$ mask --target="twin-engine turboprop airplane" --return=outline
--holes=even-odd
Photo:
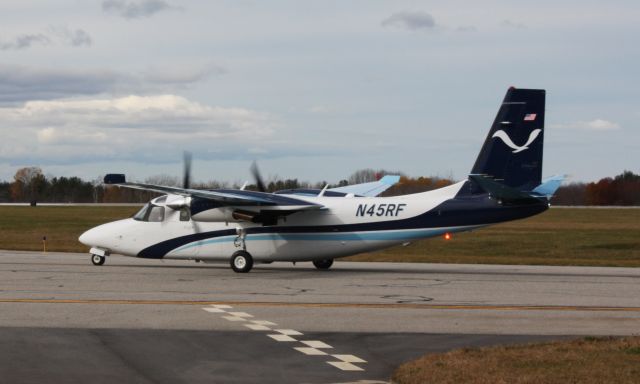
[[[511,88],[508,91],[468,178],[455,184],[428,192],[390,197],[373,197],[398,180],[388,180],[332,190],[290,190],[267,194],[255,167],[254,172],[260,192],[242,190],[198,190],[189,188],[188,160],[186,164],[185,185],[181,188],[126,182],[124,175],[106,175],[104,183],[167,194],[150,201],[132,218],[101,225],[82,234],[78,240],[91,247],[92,262],[100,266],[111,253],[144,258],[214,261],[228,261],[235,272],[250,272],[254,263],[312,261],[318,269],[330,269],[334,259],[363,252],[370,252],[424,238],[469,230],[501,222],[528,217],[546,211],[550,199],[562,180],[557,177],[541,182],[544,130],[545,90]]]

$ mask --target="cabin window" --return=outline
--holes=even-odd
[[[185,208],[187,207],[180,209],[180,213],[179,220],[182,221],[190,221],[190,213],[189,208]]]
[[[164,207],[158,206],[152,206],[149,212],[148,219],[147,221],[152,222],[162,222],[164,219]]]

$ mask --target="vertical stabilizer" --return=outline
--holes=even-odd
[[[545,90],[529,89],[518,89],[511,87],[507,92],[488,135],[472,169],[471,174],[480,175],[486,175],[507,186],[522,191],[530,191],[541,184],[545,109]]]

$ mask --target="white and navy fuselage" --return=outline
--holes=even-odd
[[[527,217],[544,211],[548,206],[546,201],[521,205],[506,205],[488,194],[472,195],[461,193],[469,180],[433,191],[393,197],[312,197],[295,195],[295,198],[322,205],[322,209],[303,211],[281,217],[276,225],[265,226],[261,224],[242,221],[210,222],[202,221],[207,211],[200,212],[200,221],[195,221],[182,210],[174,210],[165,204],[173,196],[165,196],[152,200],[137,217],[102,225],[87,231],[80,239],[83,243],[107,250],[111,253],[148,258],[187,259],[226,261],[234,251],[240,249],[239,234],[243,232],[246,249],[256,261],[305,261],[330,259],[374,251],[420,239],[468,230],[504,221]],[[208,212],[214,217],[221,217],[220,212]],[[209,211],[219,210],[224,208],[213,208]]]
[[[429,237],[469,230],[496,223],[528,217],[548,209],[548,199],[560,183],[558,178],[543,182],[541,178],[544,120],[545,91],[509,88],[468,179],[446,187],[427,192],[391,197],[360,196],[352,191],[363,191],[374,195],[390,186],[384,181],[321,191],[283,191],[279,193],[254,192],[242,190],[217,190],[205,191],[125,182],[124,175],[106,175],[105,183],[167,194],[151,201],[133,218],[102,225],[85,232],[80,238],[81,242],[92,247],[92,252],[104,255],[114,253],[145,258],[158,258],[212,260],[229,260],[239,249],[248,252],[255,261],[296,261],[327,260],[381,249]]]

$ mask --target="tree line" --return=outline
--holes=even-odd
[[[101,182],[101,177],[88,182],[77,177],[46,177],[39,167],[26,167],[18,170],[11,182],[0,182],[0,202],[92,203],[143,203],[158,195],[150,192],[105,186]],[[574,182],[561,186],[551,201],[555,205],[640,205],[640,176],[630,171],[625,171],[612,178],[604,178],[596,182],[588,183]],[[402,173],[383,170],[363,169],[355,172],[349,177],[329,186],[335,187],[374,181],[387,174],[401,174],[400,181],[382,195],[391,196],[428,191],[452,184],[454,181],[449,178],[435,177],[410,177]],[[312,183],[295,179],[283,179],[276,176],[271,178],[265,184],[269,192],[281,190],[303,188],[322,188],[329,183],[323,182]],[[158,175],[144,179],[144,183],[172,186],[180,186],[180,179],[165,175]],[[203,183],[196,183],[191,186],[197,189],[240,188],[240,185],[224,182],[210,181]],[[257,190],[256,184],[246,185],[247,190]]]
[[[561,186],[552,200],[552,204],[559,205],[602,205],[629,206],[640,205],[640,176],[630,171],[624,171],[623,173],[613,177],[602,178],[597,182],[586,183],[576,182]]]

